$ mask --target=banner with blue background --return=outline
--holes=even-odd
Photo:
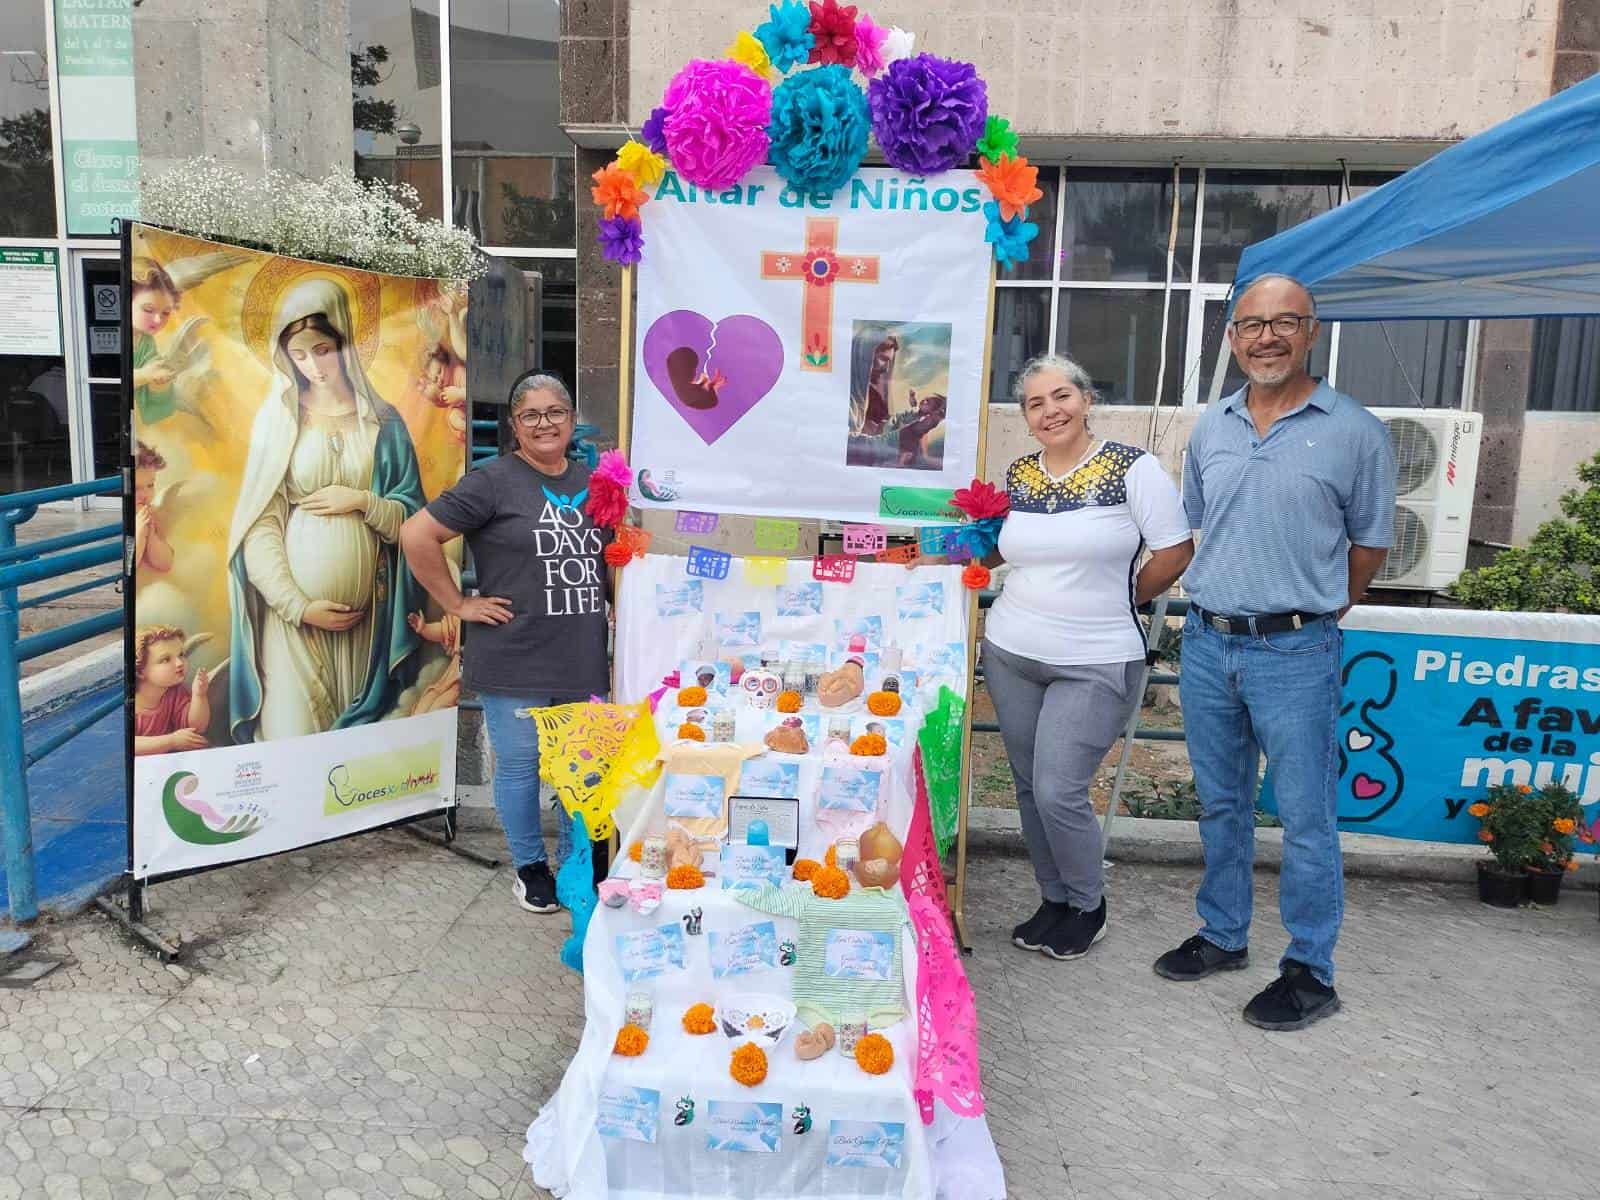
[[[1578,851],[1595,854],[1600,836],[1600,617],[1360,606],[1345,617],[1339,750],[1338,813],[1341,830],[1439,842],[1476,842],[1479,822],[1465,811],[1498,782],[1542,786],[1556,780],[1578,795],[1585,809]],[[1270,771],[1261,795],[1261,808],[1275,813]]]

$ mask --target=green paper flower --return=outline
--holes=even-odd
[[[1017,156],[1019,136],[1011,129],[1008,119],[992,115],[987,117],[983,134],[976,146],[976,151],[980,157],[987,158],[992,162],[997,161],[1002,154]]]

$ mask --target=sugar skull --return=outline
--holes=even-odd
[[[740,685],[750,706],[758,710],[771,710],[781,689],[781,680],[778,674],[766,669],[752,669],[744,672],[741,678]]]

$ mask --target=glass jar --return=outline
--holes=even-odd
[[[661,834],[652,834],[645,837],[642,844],[640,864],[642,876],[647,879],[663,879],[667,873],[667,838]]]
[[[628,993],[625,1006],[625,1023],[648,1031],[653,1017],[653,997],[649,991],[636,990]]]
[[[857,1010],[848,1010],[840,1013],[836,1044],[840,1054],[853,1058],[858,1043],[868,1033],[868,1024],[866,1014]]]

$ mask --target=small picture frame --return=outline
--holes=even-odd
[[[792,865],[798,848],[799,810],[799,798],[782,798],[735,795],[728,798],[729,841],[735,843],[743,842],[751,820],[765,820],[768,826],[770,845],[784,847],[786,862]]]

